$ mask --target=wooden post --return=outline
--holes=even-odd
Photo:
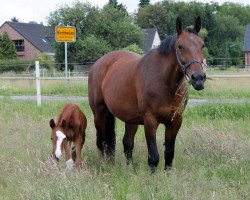
[[[37,105],[40,106],[41,106],[41,94],[40,79],[40,72],[39,65],[39,61],[35,61],[36,73],[36,84],[37,98]]]

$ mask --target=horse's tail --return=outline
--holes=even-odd
[[[106,148],[105,150],[107,155],[110,156],[114,156],[115,152],[116,139],[115,128],[115,117],[109,110],[106,117],[105,128],[105,138]]]

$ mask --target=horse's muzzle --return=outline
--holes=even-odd
[[[59,161],[59,158],[54,154],[51,155],[52,159],[53,159],[57,161]]]
[[[204,83],[206,80],[206,74],[203,72],[193,72],[195,73],[191,74],[190,80],[192,85],[193,86],[195,90],[200,90],[204,89]]]

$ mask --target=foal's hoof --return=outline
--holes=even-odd
[[[72,170],[74,166],[74,162],[73,159],[70,159],[66,161],[66,170],[71,171]]]

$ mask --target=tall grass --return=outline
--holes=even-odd
[[[172,170],[168,173],[163,170],[164,164],[163,147],[164,129],[161,125],[157,133],[157,140],[160,157],[160,162],[155,174],[151,175],[147,165],[147,153],[146,144],[142,127],[140,127],[135,139],[134,160],[133,166],[126,166],[124,157],[122,143],[124,128],[123,123],[117,119],[117,135],[116,161],[114,165],[108,163],[105,159],[101,159],[98,155],[95,143],[95,132],[92,113],[87,102],[78,104],[86,114],[88,121],[86,140],[82,153],[85,163],[84,169],[80,171],[66,171],[64,162],[54,163],[49,157],[51,150],[49,119],[56,118],[59,111],[65,102],[48,102],[39,107],[32,102],[16,102],[8,99],[0,100],[0,145],[1,149],[0,158],[0,199],[112,199],[118,200],[123,199],[196,199],[248,199],[249,195],[250,155],[250,119],[249,104],[233,105],[204,105],[187,109],[184,114],[184,121],[176,142],[176,152]]]

